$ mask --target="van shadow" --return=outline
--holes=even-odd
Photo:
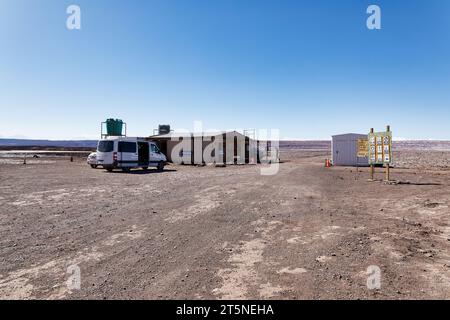
[[[139,169],[135,169],[137,170],[124,171],[120,170],[111,172],[107,172],[105,173],[116,174],[120,174],[139,175],[154,174],[158,174],[168,172],[175,172],[178,170],[172,169],[165,169],[162,171],[160,171],[156,169],[149,169],[145,170]]]
[[[439,186],[443,185],[441,183],[427,182],[419,182],[401,181],[397,181],[396,184],[403,185],[423,186]]]

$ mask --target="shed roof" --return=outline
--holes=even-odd
[[[346,133],[344,134],[332,135],[332,138],[343,138],[360,137],[367,137],[367,134],[350,133]]]

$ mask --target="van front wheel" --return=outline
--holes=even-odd
[[[164,164],[165,166],[164,162],[159,162],[157,168],[158,171],[163,171],[164,169]]]

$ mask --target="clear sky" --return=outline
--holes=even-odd
[[[98,138],[100,122],[110,117],[120,118],[127,122],[129,135],[148,135],[159,124],[171,124],[173,128],[192,129],[194,120],[201,120],[207,129],[279,128],[282,139],[329,139],[332,134],[351,132],[367,132],[371,126],[379,130],[390,124],[396,138],[419,139],[450,139],[450,0],[411,0],[407,1],[361,0],[293,0],[153,0],[149,1],[131,0],[0,0],[0,138],[15,137],[59,139]],[[369,4],[378,4],[382,11],[382,30],[368,30],[366,26],[366,10]],[[66,25],[66,7],[75,3],[81,7],[81,30],[67,30]]]

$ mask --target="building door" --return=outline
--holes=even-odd
[[[348,142],[344,140],[340,140],[342,141],[336,141],[334,150],[333,150],[335,158],[335,164],[338,165],[349,165],[349,161],[348,157],[350,152],[350,150],[348,150]]]

